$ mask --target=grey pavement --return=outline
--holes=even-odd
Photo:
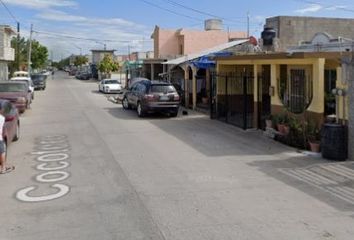
[[[108,101],[107,97],[97,92],[97,83],[90,81],[80,81],[68,77],[63,73],[57,73],[53,80],[49,80],[47,90],[37,92],[33,107],[21,117],[21,139],[9,146],[9,161],[16,165],[16,171],[0,176],[1,187],[0,196],[0,240],[78,239],[83,240],[100,239],[166,239],[170,240],[239,239],[261,240],[288,239],[327,239],[352,240],[354,235],[354,162],[332,163],[317,157],[310,157],[264,137],[257,131],[246,132],[196,113],[174,119],[157,115],[139,119],[134,111],[124,111],[120,105]],[[45,202],[47,196],[53,196],[60,192],[58,186],[67,187],[70,191]],[[26,194],[19,195],[20,190],[36,187]],[[48,153],[33,154],[44,150]],[[36,198],[37,202],[28,202]]]

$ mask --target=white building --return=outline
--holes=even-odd
[[[0,25],[0,80],[7,80],[8,78],[8,63],[14,61],[15,59],[15,49],[11,48],[11,41],[12,37],[16,35],[16,33],[10,26],[4,25]]]

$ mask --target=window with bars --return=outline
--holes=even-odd
[[[311,76],[306,68],[300,68],[302,67],[288,69],[287,65],[282,65],[280,68],[279,94],[279,95],[285,107],[291,112],[296,114],[300,114],[304,112],[310,105],[312,101],[313,95],[313,85]]]

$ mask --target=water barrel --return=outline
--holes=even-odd
[[[276,32],[273,28],[267,27],[265,27],[263,32],[261,33],[261,37],[263,40],[263,45],[266,46],[272,46],[273,44],[273,40],[276,36]]]
[[[348,157],[348,128],[345,126],[338,124],[334,124],[326,123],[328,124],[324,124],[322,131],[321,143],[322,153],[322,157],[326,159],[340,161],[345,161]]]

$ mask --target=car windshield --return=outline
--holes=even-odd
[[[105,84],[119,84],[118,80],[107,80],[106,79]]]
[[[31,75],[32,80],[36,81],[37,80],[44,80],[46,76],[42,75]]]
[[[0,84],[0,92],[22,92],[26,91],[27,86],[25,85],[27,84]]]
[[[176,92],[175,88],[171,85],[167,85],[163,84],[165,85],[151,85],[150,92],[153,93],[169,93]]]

